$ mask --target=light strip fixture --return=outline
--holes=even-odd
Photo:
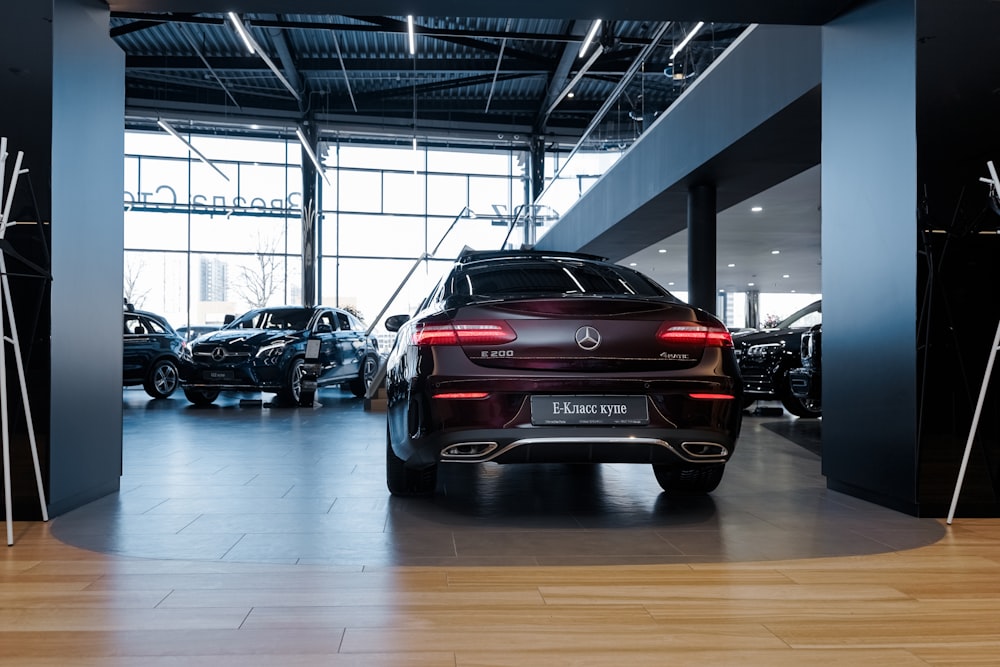
[[[230,178],[180,134],[166,121],[158,118],[157,123],[160,127],[186,146],[197,158],[205,164],[213,169],[227,181],[230,181]]]
[[[602,20],[600,19],[596,19],[581,46],[578,57],[582,58],[592,42],[601,24]]]
[[[704,21],[700,21],[695,26],[673,50],[669,59],[672,61],[680,51],[682,51],[701,29],[704,25]]]
[[[332,185],[328,177],[317,156],[301,128],[297,126],[295,129],[296,135],[302,146],[316,169],[322,176],[328,185]]]
[[[250,54],[256,54],[255,43],[236,13],[232,11],[228,12],[228,16],[236,31],[243,41]]]
[[[409,51],[410,55],[415,55],[415,44],[414,23],[412,15],[408,15],[407,18],[408,25],[408,29]]]
[[[273,61],[250,34],[237,15],[233,12],[229,12],[228,16],[237,32],[243,40],[247,48],[251,54],[257,54],[285,87],[289,90],[295,99],[301,102],[302,98],[300,94],[287,79]]]

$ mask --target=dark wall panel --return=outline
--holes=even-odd
[[[8,139],[8,159],[3,197],[7,195],[14,163],[19,152],[23,154],[22,168],[29,171],[19,177],[10,220],[27,223],[8,228],[5,237],[17,254],[28,259],[43,270],[38,271],[8,254],[6,259],[13,306],[26,374],[35,435],[44,482],[48,481],[49,399],[49,281],[42,276],[48,273],[50,262],[46,224],[50,218],[51,139],[49,119],[51,115],[51,3],[25,2],[5,5],[0,23],[0,99],[0,135]],[[11,438],[11,469],[14,518],[37,519],[41,514],[24,410],[19,391],[19,378],[8,347],[7,379]]]
[[[878,0],[823,28],[822,273],[824,304],[823,358],[824,375],[823,471],[831,488],[847,491],[911,513],[919,511],[916,484],[916,192],[916,20],[913,0]]]
[[[919,397],[919,480],[922,511],[944,517],[949,509],[1000,314],[1000,207],[990,203],[988,186],[978,180],[988,174],[987,161],[1000,166],[1000,96],[996,93],[1000,74],[1000,43],[995,34],[1000,22],[1000,3],[984,0],[960,0],[946,4],[931,0],[919,2],[917,59],[918,73],[918,176],[920,203],[920,251],[918,291],[921,307],[918,327]],[[956,514],[1000,516],[1000,366],[996,366],[986,396]],[[976,67],[952,67],[955,62],[976,63]]]
[[[50,508],[54,515],[118,489],[122,453],[121,409],[123,229],[122,195],[124,140],[124,55],[108,36],[109,9],[99,0],[55,0],[53,17],[52,114],[52,231],[53,279],[51,293],[51,441]]]

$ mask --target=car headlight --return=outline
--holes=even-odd
[[[265,361],[276,359],[282,356],[287,345],[287,342],[283,341],[278,341],[261,347],[254,356]]]
[[[776,357],[782,352],[785,346],[783,341],[776,343],[770,343],[754,345],[748,348],[745,356],[759,359],[762,358]]]

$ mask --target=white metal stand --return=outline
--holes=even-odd
[[[7,546],[13,545],[12,500],[10,461],[10,443],[6,373],[6,343],[12,344],[18,375],[40,504],[43,521],[48,521],[48,515],[27,389],[16,324],[13,311],[5,255],[0,250],[0,283],[2,290],[0,297],[5,306],[0,312],[0,335],[3,339],[0,349],[0,427],[2,439]],[[16,186],[19,176],[28,171],[21,169],[23,152],[18,152],[15,162],[10,185],[0,218],[0,241],[4,238],[9,222],[10,211]],[[3,136],[0,140],[0,193],[2,193],[7,157],[7,138]],[[10,336],[4,333],[4,312],[9,323]]]
[[[1000,348],[1000,321],[993,341],[972,422],[951,503],[946,524],[951,525],[953,520],[970,455],[972,446],[977,429],[997,353]],[[991,185],[991,196],[1000,195],[1000,179],[992,161],[986,163],[990,174],[989,178],[981,178],[980,180]]]

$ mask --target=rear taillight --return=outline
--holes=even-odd
[[[473,400],[484,399],[490,395],[486,392],[451,392],[432,395],[436,399],[461,400]]]
[[[413,333],[412,341],[416,346],[479,345],[492,345],[508,343],[516,340],[516,335],[512,328],[505,322],[501,321],[490,322],[431,323],[418,324]]]
[[[661,342],[670,344],[705,347],[733,347],[732,337],[729,331],[723,327],[708,326],[693,324],[681,324],[665,322],[660,327],[656,335]]]

